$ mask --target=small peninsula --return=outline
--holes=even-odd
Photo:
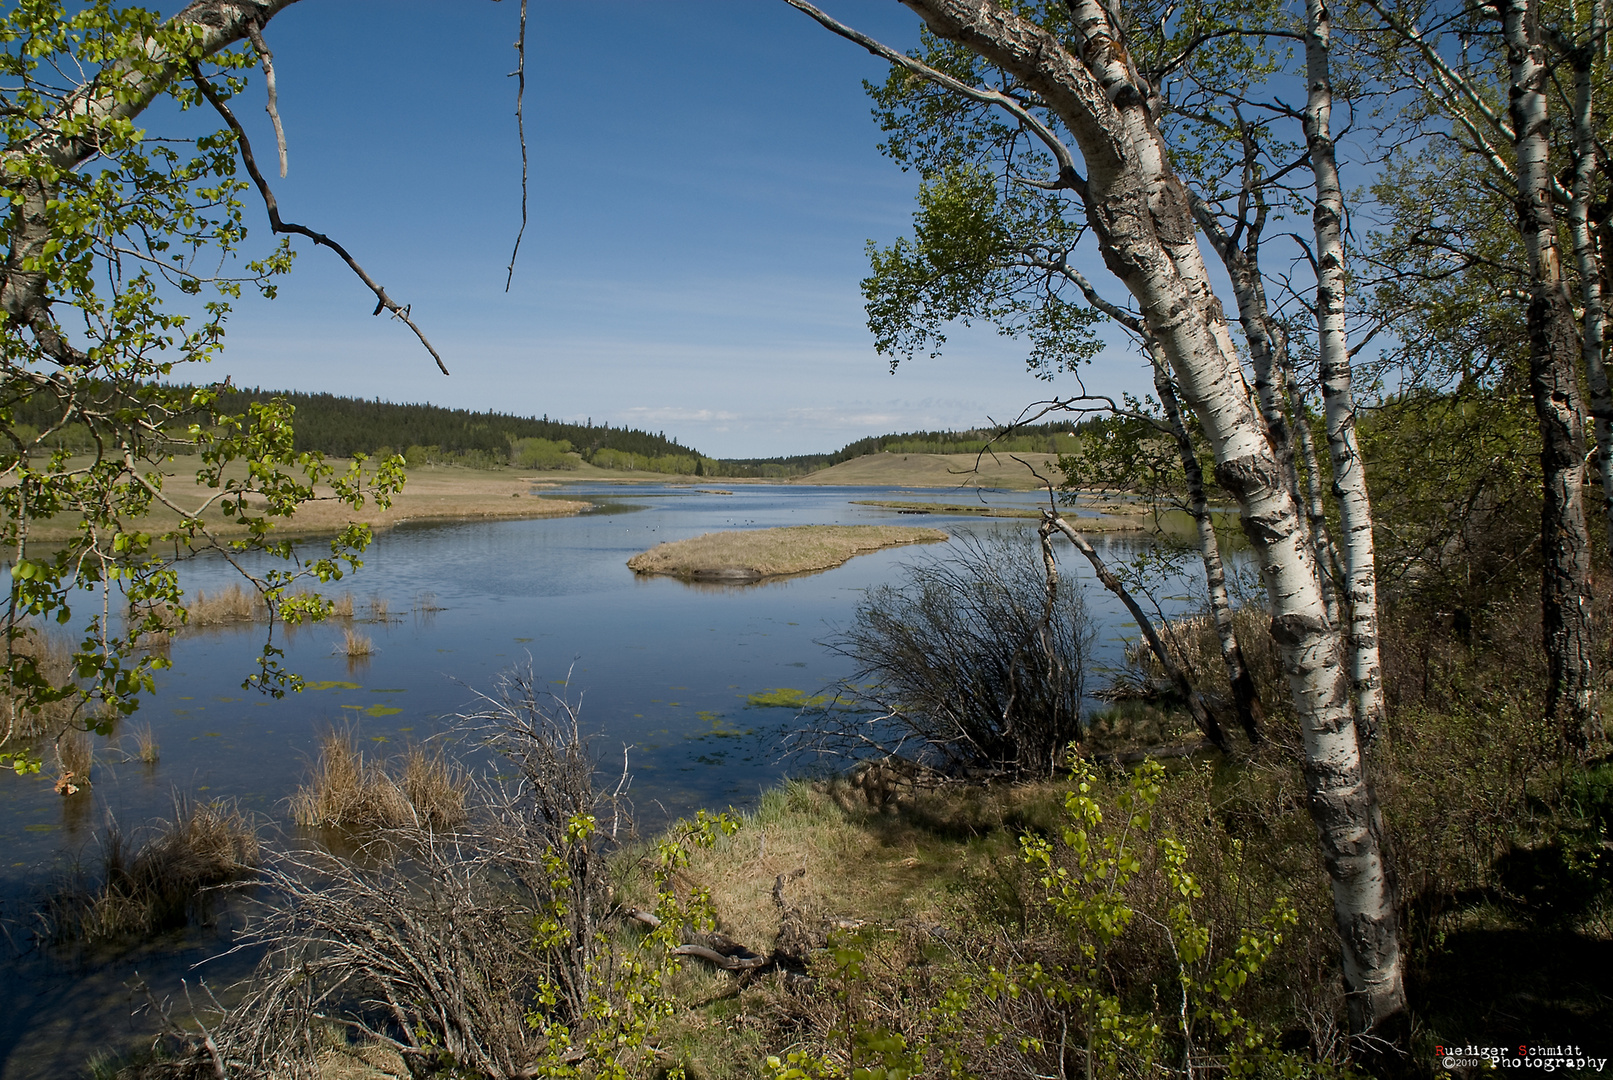
[[[937,529],[884,525],[808,525],[711,533],[689,539],[661,544],[629,559],[627,565],[637,573],[669,575],[685,580],[741,583],[835,568],[855,556],[892,546],[947,540],[948,534]]]

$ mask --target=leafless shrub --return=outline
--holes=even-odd
[[[1021,535],[960,535],[947,553],[911,564],[903,583],[874,588],[857,608],[852,626],[829,644],[859,666],[805,739],[808,748],[860,757],[872,752],[909,755],[952,774],[984,769],[1047,776],[1056,768],[1067,745],[1080,737],[1086,659],[1094,632],[1078,589],[1065,585],[1050,598],[1038,547]]]
[[[419,1066],[446,1060],[482,1076],[519,1077],[543,1047],[527,1019],[527,1008],[541,988],[541,970],[530,961],[531,920],[539,915],[528,898],[512,896],[499,869],[499,857],[479,834],[450,838],[413,829],[412,858],[364,863],[330,854],[308,852],[282,856],[266,871],[266,880],[286,901],[258,927],[252,940],[272,946],[245,999],[225,1019],[213,1036],[238,1077],[318,1077],[320,1019],[339,1015],[347,1026],[391,1047]]]
[[[43,912],[50,939],[60,942],[79,940],[98,941],[150,934],[181,925],[204,912],[208,890],[245,879],[259,859],[259,843],[254,821],[230,802],[200,802],[180,796],[175,798],[173,819],[157,824],[145,841],[135,848],[115,823],[110,823],[102,840],[99,880],[89,884],[81,878],[69,881],[45,902]]]
[[[656,1012],[657,965],[640,965],[633,955],[651,939],[617,940],[604,932],[610,905],[606,880],[609,829],[601,826],[621,792],[596,790],[594,765],[571,705],[536,692],[531,676],[506,675],[468,721],[514,766],[515,778],[504,786],[483,785],[474,821],[450,834],[414,822],[382,831],[354,859],[328,852],[292,853],[276,859],[265,876],[281,900],[256,928],[250,940],[269,949],[243,1000],[209,1035],[234,1077],[313,1077],[318,1075],[317,1027],[333,1022],[394,1049],[416,1070],[443,1066],[493,1078],[570,1073],[583,1058],[621,1060],[639,1046]],[[349,784],[362,785],[366,768],[347,739],[335,738],[331,760]],[[399,786],[441,784],[440,760],[421,754],[413,782],[406,764]],[[676,915],[668,909],[666,925],[675,932]]]

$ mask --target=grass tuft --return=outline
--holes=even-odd
[[[319,754],[310,779],[291,798],[291,815],[298,825],[313,827],[385,828],[413,824],[434,828],[452,827],[465,821],[467,777],[439,751],[431,752],[413,746],[392,770],[383,762],[365,759],[352,733],[331,731],[321,738]]]
[[[81,880],[62,887],[45,904],[44,917],[53,941],[105,941],[152,934],[183,925],[202,913],[203,901],[214,887],[243,879],[257,863],[260,848],[254,821],[229,802],[200,802],[176,796],[173,819],[160,823],[146,842],[133,850],[128,839],[115,824],[110,825],[103,840],[99,883],[87,887]]]
[[[337,652],[349,658],[367,657],[373,654],[374,650],[372,639],[367,635],[355,631],[350,627],[346,627],[343,633],[343,639],[337,644]]]
[[[145,764],[154,765],[160,760],[159,748],[152,728],[149,723],[133,732],[136,742],[135,758]]]
[[[75,728],[68,728],[59,735],[55,743],[59,768],[55,789],[58,794],[73,795],[90,786],[93,767],[93,744],[89,733]]]

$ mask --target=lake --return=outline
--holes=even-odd
[[[173,792],[234,799],[296,844],[284,803],[306,773],[319,733],[333,727],[353,729],[364,746],[384,755],[426,738],[454,739],[454,717],[473,708],[503,670],[529,666],[536,680],[580,706],[584,730],[595,733],[597,754],[614,769],[627,749],[639,819],[648,827],[701,807],[748,807],[763,789],[805,764],[785,760],[782,736],[793,724],[794,710],[750,706],[751,695],[779,687],[814,692],[851,673],[852,663],[819,643],[849,621],[866,589],[898,578],[902,564],[942,551],[938,546],[888,548],[819,574],[748,586],[692,586],[670,578],[637,578],[624,563],[653,544],[720,530],[806,524],[924,524],[949,530],[1022,530],[1034,544],[1034,521],[903,515],[852,500],[921,499],[958,504],[977,498],[971,491],[736,485],[731,495],[702,494],[684,485],[567,485],[563,496],[593,500],[599,509],[576,517],[399,527],[376,538],[360,572],[325,591],[386,600],[391,620],[356,627],[375,641],[375,655],[354,665],[334,650],[342,629],[337,623],[301,628],[287,640],[284,664],[308,680],[309,690],[277,700],[240,688],[262,643],[264,626],[189,633],[176,638],[156,693],[110,740],[99,740],[91,793],[63,799],[46,779],[0,777],[0,900],[9,977],[0,981],[0,1077],[74,1076],[97,1047],[126,1044],[150,1025],[130,1016],[129,982],[138,971],[166,996],[199,974],[220,986],[244,972],[241,960],[186,969],[223,949],[240,913],[227,909],[214,927],[187,931],[118,955],[76,958],[46,955],[31,946],[29,912],[43,889],[77,857],[94,862],[97,838],[110,814],[128,831],[171,812]],[[1100,626],[1097,663],[1116,664],[1130,625],[1108,593],[1093,584],[1085,598]],[[155,767],[117,759],[130,727],[147,723],[153,727],[161,757]],[[186,589],[215,590],[234,580],[223,563],[199,560],[184,567]],[[1145,540],[1094,537],[1099,550],[1119,559]],[[994,505],[1039,506],[1037,493],[988,492]],[[1067,579],[1092,580],[1083,559],[1061,551]]]

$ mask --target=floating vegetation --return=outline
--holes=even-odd
[[[818,707],[828,704],[831,698],[826,695],[809,696],[802,690],[790,688],[774,688],[751,694],[747,697],[747,704],[752,707],[765,708],[789,708],[797,710]]]

